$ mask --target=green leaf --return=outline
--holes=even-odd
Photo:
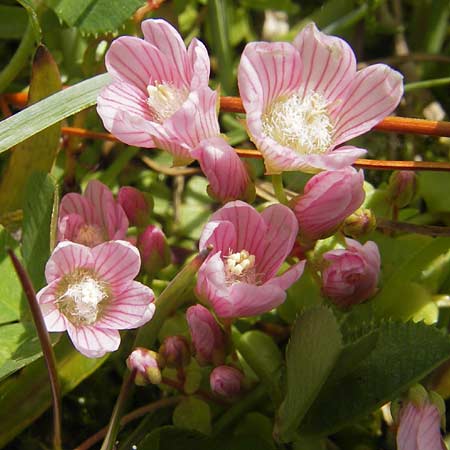
[[[361,418],[366,416],[388,401],[396,397],[410,385],[420,380],[436,367],[449,358],[450,354],[450,339],[447,335],[436,328],[419,323],[395,323],[389,322],[381,325],[379,331],[379,337],[375,348],[367,358],[362,361],[356,368],[337,382],[327,383],[307,414],[299,431],[303,435],[328,435]]]
[[[17,376],[6,379],[0,383],[0,429],[0,448],[4,447],[7,443],[39,417],[51,405],[51,396],[47,370],[42,358],[24,368]],[[55,348],[55,354],[57,361],[57,366],[63,394],[69,392],[98,368],[105,361],[107,357],[95,359],[85,357],[76,351],[68,339],[64,338]]]
[[[44,271],[45,265],[49,258],[50,254],[50,244],[51,226],[56,186],[55,182],[49,175],[42,173],[35,173],[27,182],[25,203],[23,209],[24,213],[23,228],[23,240],[22,251],[24,263],[36,290],[40,289],[45,284]]]
[[[25,186],[27,181],[34,171],[50,172],[55,160],[59,146],[61,128],[59,122],[17,145],[11,155],[0,185],[0,210],[4,213],[13,212],[21,208],[23,203]],[[39,46],[34,57],[29,95],[30,105],[62,89],[62,85],[58,68],[51,55],[44,46]]]
[[[207,436],[195,431],[178,428],[174,426],[164,426],[153,431],[144,438],[138,446],[139,450],[173,450],[177,449],[190,450],[205,450],[214,448],[207,446],[212,442]]]
[[[450,212],[450,197],[448,193],[450,190],[450,178],[447,173],[441,172],[421,172],[419,178],[419,194],[425,201],[430,212]]]
[[[42,40],[42,32],[35,6],[30,0],[16,0],[26,9],[36,40],[39,44]]]
[[[132,16],[135,11],[146,3],[142,0],[46,0],[46,4],[53,9],[60,19],[64,21],[70,26],[75,27],[83,33],[88,34],[97,34],[116,31],[124,22]]]
[[[211,432],[211,412],[208,403],[193,396],[190,396],[183,399],[176,407],[173,414],[173,424],[177,427],[189,430],[197,431],[205,435],[209,435]]]
[[[305,311],[295,323],[287,350],[287,377],[286,396],[279,409],[276,427],[276,432],[281,440],[285,442],[292,442],[295,438],[295,432],[327,379],[337,360],[342,348],[342,337],[336,319],[331,311],[323,306]]]
[[[99,93],[102,88],[111,82],[110,74],[103,74],[84,81],[51,96],[0,122],[0,153],[4,152],[19,143],[50,126],[55,124],[68,117],[95,104]]]
[[[27,15],[23,8],[14,6],[0,5],[0,39],[19,39],[24,35],[27,24]]]

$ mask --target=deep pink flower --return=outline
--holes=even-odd
[[[201,305],[197,305],[187,308],[186,317],[190,331],[192,341],[197,358],[201,364],[205,364],[212,363],[217,364],[223,362],[225,354],[225,338],[223,332],[209,310]]]
[[[59,210],[58,229],[58,241],[67,240],[92,247],[109,240],[124,239],[129,225],[128,220],[124,211],[120,205],[115,201],[112,193],[105,185],[98,181],[93,180],[88,183],[86,190],[83,195],[72,193],[66,194],[62,199]]]
[[[140,270],[140,258],[137,249],[126,241],[110,241],[92,248],[64,240],[55,249],[46,265],[45,274],[48,285],[39,291],[37,295],[48,331],[67,331],[75,347],[83,354],[89,357],[99,357],[118,348],[120,343],[120,335],[118,330],[136,328],[144,324],[152,318],[155,307],[152,302],[154,298],[152,290],[146,286],[133,280]]]
[[[351,167],[335,171],[324,171],[311,178],[305,186],[303,195],[296,197],[292,200],[291,205],[299,223],[300,229],[300,235],[304,241],[313,241],[329,236],[334,233],[343,220],[361,206],[366,195],[363,188],[364,176],[362,171],[357,171]]]
[[[131,226],[145,227],[149,222],[149,217],[153,206],[153,202],[151,198],[148,194],[144,193],[133,187],[129,186],[120,187],[117,197],[117,202],[122,206]]]
[[[213,250],[198,272],[196,291],[199,296],[209,302],[219,317],[241,317],[254,315],[269,311],[283,302],[286,297],[286,290],[301,276],[304,266],[303,261],[293,266],[282,275],[276,278],[276,274],[292,249],[297,235],[298,223],[292,211],[284,205],[277,204],[268,207],[260,214],[252,206],[240,201],[235,201],[227,204],[215,213],[205,227],[200,238],[200,250],[212,243]]]
[[[144,348],[138,347],[128,356],[126,363],[130,371],[135,371],[135,384],[142,386],[149,384],[157,384],[161,383],[162,375],[159,367],[158,354],[153,351]]]
[[[264,157],[267,173],[298,170],[309,171],[340,169],[351,164],[367,151],[351,146],[339,146],[343,143],[369,130],[397,107],[403,93],[401,74],[383,64],[375,64],[357,72],[355,56],[351,48],[344,40],[321,33],[314,24],[309,24],[298,34],[293,43],[273,43],[259,42],[247,44],[242,55],[238,73],[239,88],[247,116],[247,128],[253,141]]]
[[[163,231],[156,226],[152,225],[148,225],[145,229],[138,237],[137,242],[137,246],[141,255],[143,268],[148,274],[152,276],[171,263],[172,258],[170,249]]]
[[[436,405],[426,401],[423,405],[417,405],[410,401],[399,411],[399,423],[396,442],[398,450],[445,450],[446,448],[442,441],[440,430],[441,415]]]
[[[362,245],[359,242],[346,237],[346,249],[333,250],[325,253],[322,257],[329,263],[322,272],[322,289],[325,295],[336,304],[343,307],[346,307],[360,303],[375,294],[377,286],[380,270],[380,254],[377,246],[374,242],[369,241]]]
[[[213,392],[218,395],[229,399],[233,399],[240,393],[244,376],[242,372],[233,367],[223,365],[215,368],[210,375],[210,385]]]

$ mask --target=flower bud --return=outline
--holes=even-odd
[[[192,339],[197,359],[199,363],[205,365],[209,363],[218,364],[223,362],[225,354],[225,339],[224,334],[209,310],[201,305],[197,305],[187,308],[186,316]]]
[[[135,384],[142,386],[148,384],[160,384],[162,377],[158,363],[158,354],[145,348],[138,347],[128,357],[126,362],[130,371],[135,371]]]
[[[242,383],[244,379],[243,373],[237,369],[233,367],[223,365],[215,368],[210,375],[210,385],[213,392],[219,396],[231,399],[237,397],[241,390]]]
[[[145,229],[138,237],[137,244],[142,260],[142,265],[147,274],[153,276],[162,269],[171,263],[171,253],[165,235],[158,227],[149,224]]]
[[[159,350],[159,354],[162,359],[162,364],[170,368],[179,368],[184,367],[188,365],[190,361],[191,355],[188,340],[183,336],[178,335],[167,337],[162,344]]]
[[[330,251],[325,253],[322,257],[329,263],[322,272],[322,291],[332,302],[341,307],[348,307],[362,302],[372,296],[376,292],[380,268],[380,256],[378,248],[374,242],[370,241],[363,245],[352,239],[346,238],[346,244],[347,248]]]
[[[327,237],[334,233],[344,219],[361,206],[365,197],[365,193],[363,188],[364,176],[362,171],[357,171],[350,166],[344,169],[333,171],[324,171],[312,177],[305,186],[303,195],[295,197],[291,202],[291,206],[296,216],[300,226],[300,237],[303,242],[314,241]]]
[[[376,227],[376,217],[370,209],[364,208],[360,208],[352,214],[345,219],[343,226],[343,232],[347,235],[351,237],[356,239],[368,234],[373,231]]]
[[[416,174],[412,171],[394,171],[389,180],[387,191],[390,202],[397,207],[400,208],[406,207],[414,198],[417,192],[418,187]]]
[[[142,192],[130,186],[126,186],[119,189],[117,200],[124,210],[131,226],[146,227],[149,223],[149,217],[153,207],[153,201],[150,195]]]

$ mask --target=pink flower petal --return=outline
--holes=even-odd
[[[84,355],[90,358],[97,358],[103,356],[105,353],[117,350],[120,344],[120,335],[117,330],[96,328],[95,326],[84,326],[76,327],[68,321],[67,328],[69,336],[77,350]]]
[[[70,214],[76,214],[82,218],[85,223],[91,224],[95,224],[100,225],[97,212],[90,203],[85,197],[77,193],[69,193],[64,195],[61,201],[59,211],[59,217],[61,218]]]
[[[104,309],[100,318],[95,325],[101,328],[120,329],[130,329],[139,327],[149,321],[153,316],[156,306],[152,303],[154,299],[153,291],[148,287],[136,281],[132,281],[126,285],[125,289],[121,289],[122,293],[115,294],[113,299]]]
[[[309,91],[320,93],[331,103],[343,97],[345,93],[356,74],[356,60],[353,51],[347,42],[337,37],[329,36],[323,33],[319,32],[314,23],[310,23],[300,32],[294,40],[293,44],[298,48],[303,66],[302,78],[300,84],[300,92],[304,97]]]
[[[139,272],[140,268],[140,256],[136,247],[125,241],[109,241],[92,248],[92,253],[94,260],[94,269],[98,277],[109,283],[114,288],[118,288],[126,282],[134,279]]]
[[[183,80],[170,60],[168,55],[166,55],[153,45],[137,37],[123,36],[113,41],[110,48],[105,57],[105,63],[108,71],[115,79],[124,81],[134,85],[144,92],[146,92],[148,85],[167,82],[178,87],[183,87]]]
[[[318,170],[338,170],[343,169],[354,163],[359,158],[364,157],[368,150],[351,146],[341,146],[328,153],[316,155],[307,155],[304,159],[303,166],[303,170],[309,172],[315,172]]]
[[[417,441],[417,430],[420,424],[421,418],[421,414],[419,410],[413,403],[409,403],[403,411],[401,416],[400,423],[397,434],[397,444],[398,450],[423,450],[419,449]]]
[[[151,148],[156,147],[149,133],[150,125],[145,128],[141,125],[147,121],[152,120],[147,102],[148,95],[143,91],[132,84],[120,81],[116,81],[103,89],[100,94],[97,101],[97,111],[101,118],[106,129],[123,142],[132,145],[140,147]]]
[[[222,252],[223,255],[228,255],[229,251],[237,250],[236,243],[236,231],[234,226],[232,223],[225,221],[210,221],[205,226],[202,232],[199,243],[199,248],[202,249],[206,248],[210,243],[213,247],[213,253]]]
[[[210,73],[210,61],[208,52],[204,44],[196,38],[193,38],[188,48],[188,65],[190,72],[190,79],[191,77],[190,88],[193,90],[200,89],[206,86],[208,86]]]
[[[266,285],[274,285],[281,289],[286,290],[300,278],[303,273],[306,261],[301,261],[291,267],[281,275],[273,278],[266,283]]]
[[[79,244],[68,241],[63,241],[58,244],[47,263],[45,269],[45,275],[48,284],[71,272],[78,268],[91,268],[95,265],[90,250],[90,248]]]
[[[46,326],[47,330],[51,332],[61,332],[66,330],[67,326],[66,319],[60,312],[56,305],[57,298],[56,297],[56,291],[60,280],[56,280],[51,283],[39,291],[36,295]]]
[[[213,196],[223,202],[237,199],[244,196],[249,182],[249,177],[245,166],[234,150],[223,138],[217,137],[204,140],[190,153],[194,158],[198,159],[202,170],[205,174],[210,184],[210,189]]]
[[[256,257],[256,261],[257,271],[264,274],[264,281],[273,277],[291,251],[298,233],[298,222],[293,212],[286,206],[279,204],[275,204],[265,209],[261,214],[261,216],[266,224],[267,228],[264,234],[264,240],[257,252]]]
[[[189,75],[187,65],[187,53],[185,45],[180,35],[176,29],[166,21],[162,19],[150,19],[142,22],[141,27],[144,35],[144,39],[155,47],[159,49],[162,54],[166,55],[168,60],[174,65],[185,86],[189,87]]]
[[[75,240],[74,238],[78,235],[80,228],[86,223],[84,219],[79,215],[74,213],[70,213],[61,217],[58,222],[58,241],[67,240]]]
[[[440,430],[440,414],[438,408],[434,405],[430,404],[423,407],[421,418],[418,428],[417,435],[418,450],[442,450],[445,448],[442,441]]]
[[[396,108],[403,94],[403,76],[398,72],[383,64],[376,64],[363,69],[358,72],[347,93],[347,99],[336,111],[331,113],[336,117],[334,135],[334,144],[338,145],[371,129]]]
[[[238,81],[240,94],[247,113],[257,110],[261,115],[268,106],[279,96],[294,92],[299,86],[301,75],[301,62],[299,52],[292,44],[280,42],[274,43],[257,42],[247,44],[242,54],[238,72]]]

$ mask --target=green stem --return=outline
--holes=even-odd
[[[20,43],[14,55],[4,69],[0,73],[0,93],[3,93],[9,85],[16,77],[27,63],[35,45],[35,35],[31,20],[29,20],[27,27]]]
[[[49,377],[52,397],[53,409],[53,446],[54,450],[62,450],[61,427],[61,392],[53,349],[44,319],[39,305],[36,296],[30,277],[12,250],[7,250],[16,272],[20,280],[30,307],[33,319],[41,345],[43,354]]]
[[[277,175],[272,175],[272,182],[275,194],[277,198],[280,203],[286,205],[288,202],[288,200],[284,190],[282,175],[283,174],[275,174]]]
[[[444,85],[446,85],[450,84],[450,77],[446,77],[444,78],[433,79],[409,83],[404,85],[404,91],[407,92],[417,89],[423,89],[432,88]]]
[[[134,386],[135,371],[131,372],[127,371],[127,373],[124,379],[115,405],[111,417],[106,435],[100,450],[113,450],[118,432],[120,427],[120,420],[122,416],[124,408],[129,396],[129,394],[132,390]]]

